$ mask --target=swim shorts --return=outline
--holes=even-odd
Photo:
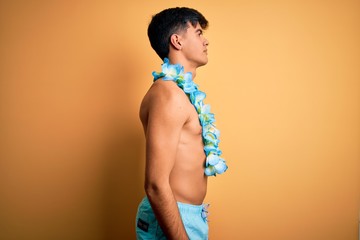
[[[208,240],[208,235],[207,210],[208,204],[194,205],[183,203],[178,202],[177,204],[185,229],[190,240]],[[147,197],[145,197],[139,205],[137,214],[136,219],[136,232],[137,240],[163,240],[167,239],[157,221]]]

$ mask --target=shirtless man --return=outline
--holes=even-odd
[[[207,188],[207,177],[204,173],[205,162],[206,158],[202,136],[202,127],[199,122],[198,113],[183,90],[173,81],[166,81],[160,78],[154,82],[144,97],[140,109],[140,118],[144,129],[146,140],[146,155],[145,186],[146,196],[140,203],[136,220],[136,227],[137,239],[173,239],[177,240],[190,239],[208,239],[208,227],[204,212],[203,201],[205,197]],[[196,69],[208,63],[207,51],[208,41],[203,35],[203,31],[208,25],[207,20],[197,10],[186,8],[171,8],[158,13],[153,17],[148,29],[148,35],[152,46],[161,59],[169,58],[169,64],[181,64],[184,68],[184,72],[191,72],[193,79],[196,75]]]

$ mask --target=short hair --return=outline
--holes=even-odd
[[[194,28],[198,22],[202,29],[206,29],[208,25],[208,22],[202,14],[196,10],[191,8],[183,7],[172,8],[166,9],[160,12],[153,16],[151,21],[148,27],[148,36],[152,47],[160,58],[163,59],[169,55],[169,49],[170,39],[171,35],[187,29],[189,22]]]

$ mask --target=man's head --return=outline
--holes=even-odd
[[[157,14],[153,16],[152,20],[148,27],[148,35],[152,48],[154,49],[161,59],[163,59],[169,55],[170,47],[172,43],[171,38],[173,34],[178,34],[186,32],[189,27],[194,29],[196,32],[196,28],[206,29],[208,25],[208,22],[203,15],[194,9],[183,7],[177,7],[164,10]]]

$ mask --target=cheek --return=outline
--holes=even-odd
[[[193,39],[191,48],[196,51],[200,51],[200,50],[202,51],[203,42],[202,41],[200,38],[195,38],[197,39]]]
[[[190,53],[190,51],[194,51],[196,48],[196,43],[193,41],[188,41],[186,45],[185,46],[188,52],[189,51]]]
[[[189,38],[185,45],[184,44],[184,48],[186,48],[189,53],[193,53],[201,51],[203,51],[203,42],[201,38],[199,37],[195,37],[193,38]]]

